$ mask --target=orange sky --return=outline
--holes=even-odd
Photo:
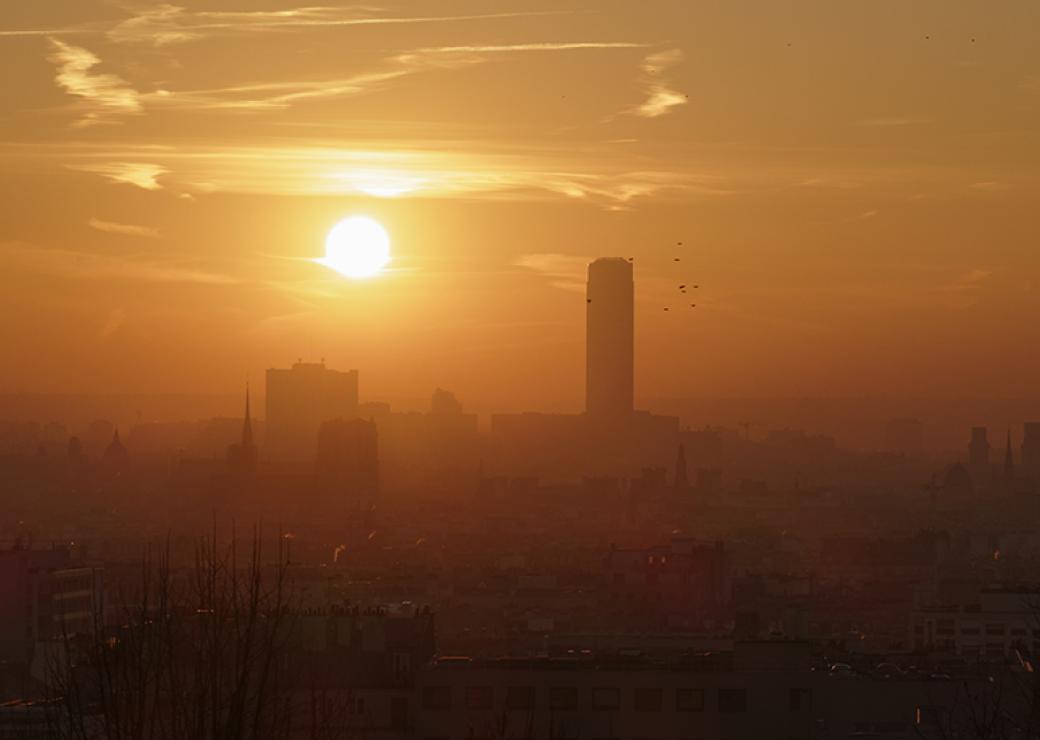
[[[438,384],[481,406],[581,406],[584,374],[584,264],[599,255],[635,256],[637,287],[637,398],[779,395],[1035,396],[1040,368],[1040,238],[1040,54],[1035,50],[1040,4],[1022,0],[991,4],[953,0],[724,0],[519,2],[392,0],[379,9],[331,2],[305,7],[286,0],[158,3],[40,0],[6,6],[0,22],[0,330],[6,361],[0,365],[0,391],[230,391],[300,357],[361,369],[364,397],[424,397]],[[352,213],[377,217],[393,238],[393,270],[375,279],[354,283],[315,263],[328,228]],[[700,284],[696,298],[678,295],[679,283]]]

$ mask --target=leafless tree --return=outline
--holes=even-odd
[[[245,550],[235,536],[221,544],[216,532],[196,543],[193,564],[181,570],[171,567],[169,543],[157,557],[143,560],[138,586],[104,618],[99,612],[90,635],[65,635],[62,657],[50,672],[50,691],[56,699],[52,732],[55,737],[71,740],[335,740],[346,735],[346,724],[339,719],[344,696],[326,693],[321,686],[294,673],[290,656],[295,610],[287,575],[289,561],[285,542],[281,537],[269,563],[260,529],[255,529]]]

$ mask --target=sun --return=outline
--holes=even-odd
[[[360,279],[375,276],[390,262],[390,239],[385,229],[374,219],[364,216],[352,216],[337,223],[329,232],[325,241],[325,256],[315,261],[349,278]]]

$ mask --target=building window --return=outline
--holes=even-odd
[[[488,710],[493,708],[493,691],[491,686],[471,686],[465,688],[464,698],[465,708],[473,710]]]
[[[719,689],[718,696],[718,702],[719,712],[724,713],[741,713],[747,711],[747,694],[746,689],[738,688],[725,688]]]
[[[425,710],[444,711],[451,709],[451,687],[447,686],[426,686],[423,690],[422,705]]]
[[[789,691],[789,710],[792,712],[804,712],[811,710],[811,690],[802,688],[791,688]]]
[[[535,689],[531,686],[508,686],[506,694],[506,708],[514,710],[531,710],[535,708]]]
[[[592,693],[592,705],[594,710],[615,710],[620,708],[620,690],[617,688],[593,688]]]
[[[676,707],[677,711],[693,712],[701,712],[705,710],[705,694],[704,689],[686,688],[679,688],[676,693]]]
[[[663,690],[659,688],[636,688],[634,691],[634,707],[635,711],[652,712],[661,711],[663,703]]]
[[[572,711],[577,709],[577,689],[574,687],[551,687],[549,692],[550,702],[550,709],[555,710],[559,710]]]

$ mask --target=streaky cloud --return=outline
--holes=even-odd
[[[102,232],[120,235],[156,239],[162,237],[161,233],[159,229],[153,227],[149,227],[102,220],[97,218],[91,218],[88,222],[88,227]]]
[[[162,188],[158,178],[169,171],[161,165],[146,163],[116,162],[77,165],[67,165],[72,169],[99,174],[117,183],[128,184],[147,190],[158,190]]]
[[[142,9],[135,15],[118,23],[107,32],[110,40],[118,43],[162,46],[184,43],[222,34],[281,32],[306,29],[385,25],[446,23],[559,15],[571,12],[558,10],[524,11],[451,15],[425,15],[405,16],[373,15],[365,8],[314,6],[272,11],[191,11],[181,6],[165,3]]]
[[[18,243],[0,243],[0,257],[30,269],[74,280],[120,280],[161,283],[193,283],[207,285],[225,285],[236,284],[242,281],[230,276],[206,271],[182,262],[157,260],[154,256],[142,257],[134,255],[119,256],[66,249],[53,249]]]

